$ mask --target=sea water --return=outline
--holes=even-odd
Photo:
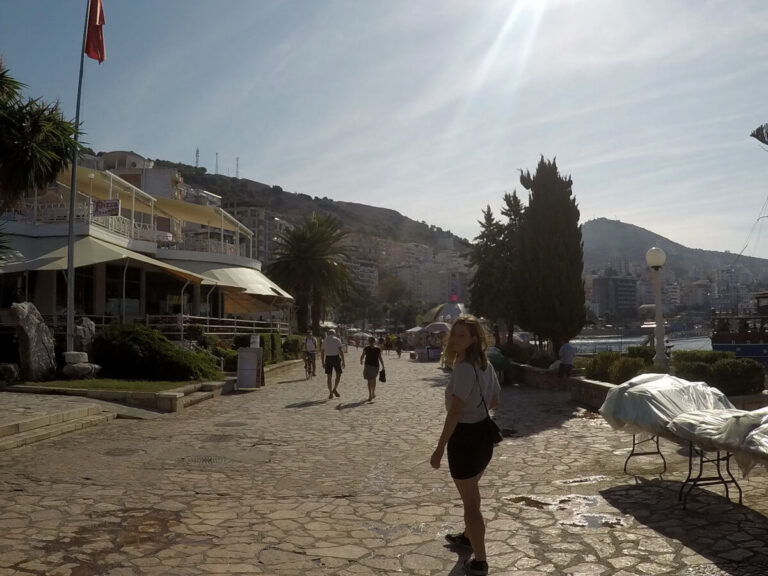
[[[574,339],[569,342],[576,348],[578,355],[588,355],[603,351],[614,351],[626,353],[630,347],[644,346],[648,338],[646,336],[632,337],[617,337],[580,338]],[[681,338],[680,339],[670,338],[668,344],[672,351],[679,350],[711,350],[711,340],[707,337]]]

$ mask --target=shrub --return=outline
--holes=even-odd
[[[301,356],[304,349],[304,337],[299,335],[292,335],[287,337],[282,346],[283,351],[285,356],[293,358],[297,358]]]
[[[720,359],[735,358],[735,356],[732,352],[708,350],[681,350],[672,352],[671,359],[673,366],[680,362],[702,362],[708,364],[713,364]]]
[[[504,355],[510,358],[514,361],[521,364],[529,364],[530,360],[537,348],[537,347],[531,344],[512,340],[502,344],[499,348]]]
[[[184,335],[185,339],[197,341],[201,345],[203,345],[202,341],[204,338],[204,329],[202,325],[198,324],[194,324],[188,326]]]
[[[762,365],[754,360],[748,359],[725,358],[716,361],[712,366],[712,381],[707,382],[727,395],[743,395],[761,392],[764,388],[765,375]]]
[[[212,348],[212,354],[217,357],[223,359],[223,370],[229,372],[233,372],[237,371],[238,359],[238,352],[239,351],[220,346],[216,346]]]
[[[673,367],[673,374],[680,378],[691,381],[703,381],[709,383],[713,382],[712,373],[712,364],[701,361],[677,361]]]
[[[157,331],[140,324],[112,324],[94,339],[94,354],[95,362],[102,366],[102,374],[106,377],[127,379],[166,380],[183,380],[212,378],[218,373],[214,358],[210,354],[200,351],[186,351],[179,348]]]
[[[267,335],[267,337],[271,337],[272,361],[276,363],[282,361],[283,357],[282,350],[282,338],[280,334],[276,332]]]
[[[263,350],[263,364],[270,364],[274,362],[273,357],[272,340],[269,334],[260,334],[260,343]]]
[[[635,347],[629,347],[627,350],[626,356],[630,358],[638,358],[643,360],[646,365],[652,364],[655,356],[655,349],[647,346],[639,346]]]
[[[640,357],[620,357],[608,366],[608,381],[615,384],[620,384],[629,380],[638,374],[646,367],[646,363],[644,359]]]
[[[606,382],[610,381],[609,369],[612,364],[620,358],[620,353],[613,351],[601,351],[594,355],[587,364],[585,374],[586,378]]]
[[[538,349],[537,347],[533,347],[534,349],[527,362],[532,366],[543,368],[548,368],[555,360],[555,358],[544,350]]]

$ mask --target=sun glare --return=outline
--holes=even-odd
[[[505,73],[509,75],[509,82],[513,87],[517,85],[524,72],[535,41],[537,30],[549,0],[513,0],[509,3],[509,12],[492,42],[485,53],[470,84],[470,87],[460,112],[456,117],[454,124],[454,129],[458,127],[477,94],[481,91],[488,80],[490,72],[499,64],[503,65]],[[503,48],[510,43],[514,43],[520,46],[514,62],[509,65],[498,62],[500,54],[504,53]]]

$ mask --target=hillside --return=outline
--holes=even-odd
[[[582,227],[582,236],[584,244],[584,271],[587,273],[610,266],[615,266],[624,261],[644,264],[646,251],[653,246],[658,246],[666,252],[669,265],[679,277],[703,277],[714,270],[733,267],[746,271],[755,281],[768,282],[768,260],[760,258],[742,256],[738,258],[732,253],[689,248],[638,226],[604,218],[599,218],[584,223]]]
[[[240,203],[266,207],[276,215],[296,225],[314,211],[339,218],[349,230],[363,234],[385,238],[398,242],[416,242],[435,247],[442,240],[453,238],[461,245],[468,245],[467,241],[454,235],[449,231],[410,219],[394,210],[288,192],[277,186],[273,186],[250,180],[210,174],[203,168],[157,160],[156,165],[172,167],[178,170],[186,183],[194,187],[204,189],[221,196],[225,203]],[[667,253],[669,269],[679,278],[701,278],[718,269],[733,267],[745,272],[755,281],[768,284],[768,260],[743,256],[738,258],[731,253],[689,248],[641,227],[607,218],[598,218],[582,224],[584,248],[584,273],[588,274],[608,267],[621,268],[623,263],[644,267],[646,250],[653,246],[659,246]]]
[[[156,165],[176,168],[181,174],[185,183],[193,187],[206,190],[222,197],[224,203],[246,204],[265,207],[284,220],[297,224],[313,212],[334,216],[340,220],[349,231],[386,238],[398,242],[415,242],[433,246],[447,238],[453,238],[461,244],[468,244],[464,240],[441,228],[413,220],[394,210],[349,202],[337,201],[327,198],[312,197],[305,194],[288,192],[277,186],[272,186],[251,180],[208,174],[205,169],[177,163],[157,160]]]

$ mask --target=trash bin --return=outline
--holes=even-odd
[[[259,388],[264,385],[263,360],[263,348],[256,348],[245,347],[238,349],[238,361],[236,390],[247,390]]]

